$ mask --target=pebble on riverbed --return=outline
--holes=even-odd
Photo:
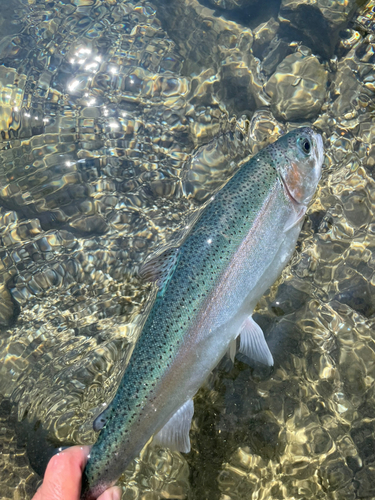
[[[271,96],[271,108],[276,118],[288,121],[305,120],[315,117],[319,112],[326,97],[328,73],[324,66],[319,62],[318,58],[312,55],[306,56],[300,52],[297,52],[288,56],[277,66],[276,71],[271,77],[265,87],[266,92]]]

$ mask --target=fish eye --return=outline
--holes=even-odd
[[[302,138],[300,141],[300,143],[302,150],[305,154],[309,155],[311,151],[311,145],[310,141],[306,138]]]

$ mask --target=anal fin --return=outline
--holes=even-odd
[[[190,451],[190,442],[189,433],[191,425],[191,421],[194,413],[194,405],[192,400],[190,399],[177,411],[157,434],[153,437],[153,443],[172,450],[187,453]]]
[[[259,326],[250,315],[242,324],[240,332],[240,346],[239,351],[248,357],[269,366],[273,366],[274,363],[272,355],[267,344],[262,330]]]

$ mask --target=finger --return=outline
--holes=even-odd
[[[31,499],[34,500],[42,500],[42,486],[40,486],[37,491],[33,498]]]
[[[122,491],[120,487],[115,486],[108,489],[103,493],[99,496],[97,500],[121,500]]]
[[[83,468],[85,467],[90,450],[90,446],[75,446],[63,451],[52,457],[48,464],[41,489],[37,493],[33,500],[79,500],[81,491],[81,481]]]

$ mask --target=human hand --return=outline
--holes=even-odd
[[[41,486],[36,493],[32,500],[80,500],[81,488],[82,473],[87,461],[90,450],[90,446],[73,446],[53,456],[47,466],[43,482]],[[98,500],[121,500],[121,489],[118,487],[111,487],[99,496]]]

